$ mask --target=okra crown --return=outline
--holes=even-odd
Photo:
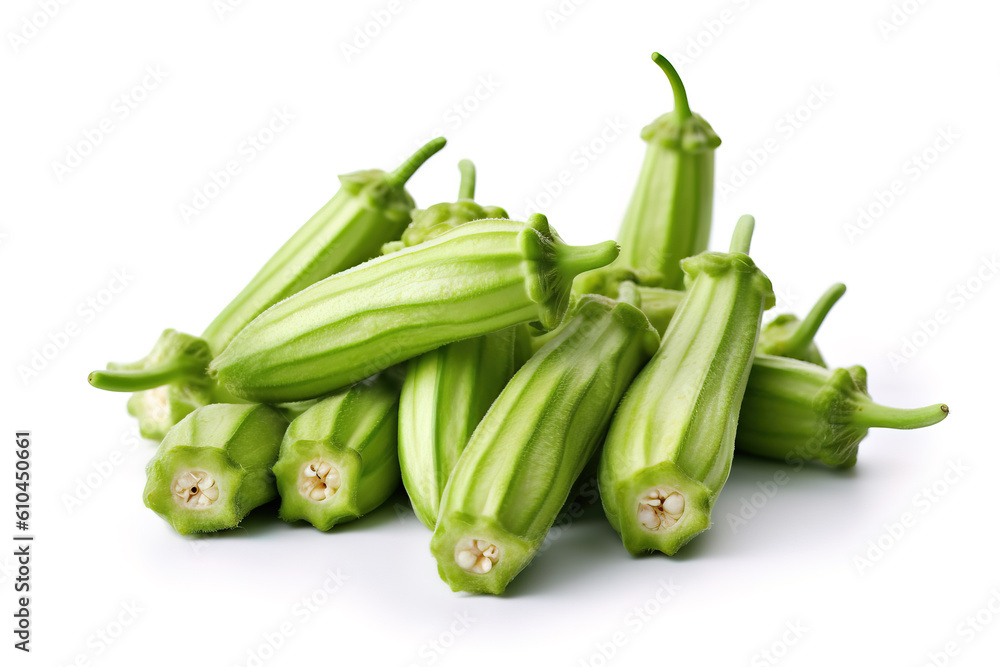
[[[474,164],[468,160],[463,160],[458,164],[462,175],[458,201],[451,203],[439,203],[424,209],[417,209],[412,212],[412,221],[403,232],[401,239],[383,245],[381,254],[388,254],[406,247],[410,247],[439,236],[467,222],[485,219],[505,219],[509,217],[505,209],[494,206],[481,206],[474,201],[476,174]]]
[[[519,247],[525,259],[525,272],[528,297],[540,306],[540,323],[543,329],[552,329],[561,322],[568,308],[573,280],[581,273],[607,265],[617,257],[620,249],[615,241],[609,241],[589,246],[568,246],[551,227],[543,214],[533,214],[518,237]]]
[[[697,114],[692,113],[688,104],[686,91],[676,70],[660,53],[652,53],[652,59],[668,77],[675,97],[675,109],[659,117],[641,130],[641,136],[645,141],[658,144],[668,149],[690,152],[701,152],[713,150],[721,144],[721,140],[707,121]]]
[[[703,273],[713,276],[718,276],[729,271],[752,274],[754,288],[764,294],[764,309],[767,310],[775,305],[775,297],[770,279],[760,270],[749,256],[741,252],[720,253],[716,252],[705,252],[695,256],[681,260],[680,265],[685,274],[685,284],[688,288],[699,274]]]
[[[815,336],[830,310],[846,291],[846,286],[841,283],[836,283],[828,289],[812,308],[804,320],[800,320],[792,314],[781,314],[762,329],[758,349],[760,353],[797,359],[825,367],[826,365],[814,341]]]
[[[110,391],[133,392],[148,390],[165,385],[185,383],[206,384],[205,370],[212,357],[208,343],[204,339],[167,328],[161,335],[151,352],[140,361],[129,363],[109,363],[106,371],[93,371],[87,379],[93,387]]]

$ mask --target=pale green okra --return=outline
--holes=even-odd
[[[452,343],[409,360],[399,406],[399,459],[403,482],[416,516],[429,528],[434,529],[442,492],[454,466],[475,428],[512,375],[528,356],[524,344],[527,339],[521,327],[512,328]],[[462,177],[458,202],[437,204],[424,211],[414,212],[413,221],[400,240],[387,245],[383,252],[390,252],[429,240],[470,221],[488,218],[507,218],[506,211],[497,207],[483,207],[474,202],[476,168],[469,160],[463,160],[459,165]]]
[[[281,499],[280,516],[286,521],[305,520],[324,532],[335,525],[355,519],[379,507],[399,485],[400,475],[397,453],[397,423],[401,378],[397,371],[391,370],[367,379],[319,401],[292,421],[283,439],[277,461],[273,467]]]
[[[278,412],[263,404],[217,404],[199,407],[186,416],[167,433],[147,467],[147,481],[143,495],[146,506],[158,513],[181,534],[216,531],[236,527],[249,511],[275,498],[278,494],[271,470],[288,423]]]
[[[441,577],[455,590],[499,594],[535,555],[584,467],[599,446],[618,401],[637,372],[656,349],[659,337],[640,310],[629,303],[617,303],[602,296],[585,296],[572,317],[512,378],[476,429],[456,465],[442,497],[440,512],[431,544]]]
[[[915,409],[890,408],[874,403],[867,390],[867,373],[861,366],[831,370],[821,366],[796,359],[759,354],[754,361],[741,407],[735,447],[742,452],[793,463],[819,461],[831,466],[846,468],[856,465],[859,445],[872,427],[911,429],[926,427],[942,421],[950,412],[943,403]]]
[[[213,402],[239,402],[236,398],[218,386],[206,374],[206,368],[213,355],[220,353],[238,332],[269,307],[322,279],[378,255],[382,244],[398,238],[409,222],[414,203],[405,189],[406,182],[423,163],[446,144],[442,137],[425,145],[393,172],[367,170],[340,176],[341,189],[290,238],[205,330],[200,338],[167,330],[149,355],[135,364],[108,364],[108,370],[91,373],[89,380],[94,387],[114,391],[136,392],[128,403],[130,413],[139,418],[141,435],[153,439],[161,439],[170,427],[195,408]]]
[[[688,277],[687,292],[668,327],[658,351],[633,382],[614,416],[602,454],[599,476],[604,511],[630,553],[637,554],[653,549],[672,555],[697,534],[710,526],[711,509],[731,469],[739,410],[754,354],[763,312],[775,303],[770,282],[747,255],[754,219],[746,215],[738,222],[729,253],[706,252],[681,262]]]
[[[446,344],[530,322],[547,329],[557,326],[564,316],[573,279],[579,273],[608,264],[619,252],[613,240],[591,246],[567,246],[551,228],[543,215],[535,215],[526,223],[503,220],[486,220],[466,223],[436,238],[375,259],[321,281],[266,311],[236,336],[224,352],[213,360],[209,370],[224,388],[243,399],[270,402],[292,401],[317,397]]]
[[[674,96],[674,110],[659,117],[643,129],[641,135],[648,145],[637,183],[618,234],[622,252],[614,266],[632,269],[659,277],[659,286],[671,289],[682,289],[685,280],[680,261],[706,250],[711,226],[714,171],[714,150],[722,143],[712,128],[700,115],[692,113],[684,86],[676,70],[661,54],[653,53],[652,58],[668,77]],[[581,281],[581,291],[589,292],[588,281],[591,277],[586,275]]]

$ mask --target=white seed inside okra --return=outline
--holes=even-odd
[[[218,498],[220,493],[213,476],[202,470],[187,470],[182,472],[174,479],[173,488],[175,500],[180,504],[189,509],[205,509],[211,506]]]
[[[321,459],[315,459],[305,464],[299,477],[299,490],[302,495],[314,501],[318,502],[328,499],[337,493],[341,486],[341,477],[339,469],[335,466]]]
[[[457,543],[455,553],[455,562],[463,569],[471,573],[482,574],[490,572],[495,564],[499,561],[500,555],[499,547],[486,540],[469,538],[464,538]]]
[[[663,487],[656,487],[646,492],[639,500],[637,514],[639,521],[643,526],[652,531],[665,530],[671,527],[680,519],[685,507],[685,499],[679,492]]]

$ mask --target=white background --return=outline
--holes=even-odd
[[[3,8],[0,239],[4,333],[4,470],[13,471],[13,430],[33,431],[33,654],[12,649],[12,547],[1,551],[4,664],[205,665],[296,664],[458,665],[541,664],[897,665],[990,665],[1000,651],[1000,578],[996,522],[998,282],[990,262],[1000,246],[994,198],[998,173],[996,3],[981,2],[722,0],[706,3],[616,1],[548,2],[403,1],[355,54],[344,50],[389,2],[246,2],[220,14],[221,3],[70,2],[46,20],[36,2],[15,0]],[[534,201],[571,244],[614,236],[643,156],[640,127],[673,106],[666,80],[648,58],[655,49],[676,60],[695,108],[724,139],[717,155],[717,192],[713,246],[724,247],[738,214],[757,215],[753,256],[773,280],[785,307],[801,314],[830,283],[843,280],[849,289],[819,337],[831,364],[867,366],[874,398],[899,407],[946,401],[954,414],[940,426],[915,432],[872,431],[852,472],[806,467],[769,497],[754,495],[782,466],[740,458],[716,507],[716,525],[676,557],[629,558],[596,506],[571,524],[499,599],[453,594],[438,578],[425,531],[399,497],[365,519],[326,534],[259,515],[228,535],[182,539],[140,502],[144,466],[154,445],[136,440],[124,397],[91,390],[85,376],[108,361],[141,358],[166,326],[197,334],[285,239],[335,192],[340,172],[389,167],[440,129],[451,143],[410,182],[420,205],[455,198],[459,158],[479,164],[479,200],[521,215]],[[230,159],[242,169],[199,214],[185,221],[181,211]],[[251,161],[240,145],[267,125],[276,108],[295,116]],[[68,174],[56,166],[107,118],[112,129]],[[12,475],[4,471],[0,531],[5,544],[14,531]],[[73,323],[78,332],[27,375],[34,355]],[[867,228],[850,236],[860,208],[876,212]],[[735,528],[728,519],[747,502],[757,513]],[[346,578],[334,593],[322,591],[329,571]],[[546,192],[563,170],[570,181],[555,197]],[[128,285],[116,295],[103,291],[123,271]],[[291,629],[275,654],[264,638]],[[124,118],[122,94],[144,98]],[[898,195],[882,210],[878,201],[896,180]],[[914,519],[901,532],[889,530],[908,512]],[[301,600],[319,601],[307,615]]]

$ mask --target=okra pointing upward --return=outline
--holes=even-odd
[[[846,291],[846,286],[841,283],[836,283],[825,292],[802,321],[791,314],[781,314],[762,329],[758,346],[758,353],[791,358],[809,362],[825,367],[825,363],[814,341],[815,336],[829,312]]]
[[[661,286],[672,289],[681,289],[685,280],[680,261],[707,249],[711,223],[714,170],[714,151],[722,142],[705,120],[691,111],[684,86],[674,67],[659,53],[654,53],[651,58],[665,72],[673,90],[675,107],[672,112],[662,115],[642,130],[642,137],[649,145],[634,193],[623,220],[618,237],[623,252],[616,264],[661,276]]]
[[[240,398],[269,402],[292,401],[319,396],[449,343],[534,321],[545,329],[555,327],[565,314],[572,280],[581,272],[606,265],[618,254],[613,240],[591,246],[567,246],[540,215],[536,213],[526,224],[507,220],[483,220],[464,224],[441,236],[370,261],[326,279],[269,309],[237,335],[226,350],[212,361],[210,369],[222,386]]]
[[[712,506],[727,478],[733,458],[738,413],[755,351],[762,312],[775,304],[770,282],[747,255],[754,219],[746,215],[738,222],[729,253],[704,253],[681,262],[689,280],[687,292],[668,327],[659,350],[633,382],[615,414],[603,450],[599,475],[602,501],[609,520],[620,534],[627,550],[634,554],[653,549],[672,555],[698,533],[709,527]]]

